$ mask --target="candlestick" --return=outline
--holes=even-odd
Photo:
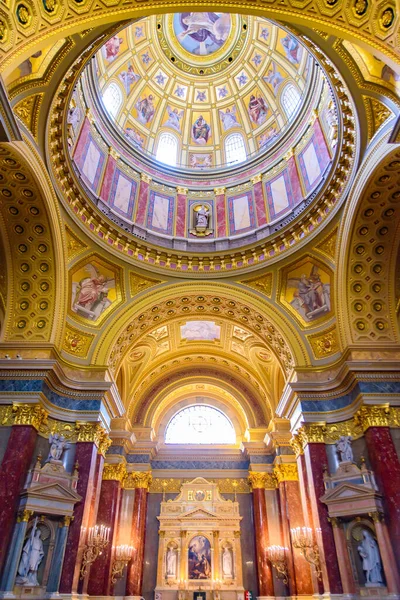
[[[322,580],[322,576],[320,564],[320,559],[318,545],[314,541],[314,537],[313,530],[309,527],[298,527],[290,529],[291,533],[292,543],[293,547],[300,550],[300,552],[309,563],[314,566],[318,580]],[[321,531],[316,530],[317,536]]]
[[[109,542],[110,532],[110,528],[103,525],[96,525],[89,528],[87,535],[87,542],[83,552],[82,564],[80,574],[80,578],[83,579],[87,572],[89,567],[98,557]]]

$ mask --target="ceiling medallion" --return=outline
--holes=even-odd
[[[240,15],[224,13],[179,13],[169,14],[157,17],[157,33],[160,45],[164,53],[171,62],[185,73],[204,76],[219,73],[232,63],[243,48],[248,33],[246,18]]]

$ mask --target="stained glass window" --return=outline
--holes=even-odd
[[[220,411],[210,406],[204,405],[194,405],[185,408],[180,411],[172,418],[167,427],[165,437],[165,442],[169,444],[234,444],[236,441],[236,436],[234,428],[229,419]]]

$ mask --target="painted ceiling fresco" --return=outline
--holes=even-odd
[[[145,18],[126,28],[107,41],[96,57],[96,79],[103,102],[111,118],[133,147],[156,157],[161,134],[169,132],[177,145],[177,165],[195,168],[217,167],[230,164],[231,160],[227,154],[226,143],[231,133],[238,133],[243,141],[247,159],[273,148],[284,132],[288,130],[302,106],[310,86],[312,63],[310,55],[294,36],[269,21],[259,18],[219,13],[178,13]]]

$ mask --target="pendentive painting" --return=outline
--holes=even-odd
[[[188,578],[192,580],[211,579],[211,548],[209,540],[205,536],[199,535],[192,538],[189,544],[188,555]]]
[[[284,270],[280,299],[283,304],[290,308],[293,313],[305,324],[310,324],[322,318],[330,316],[332,308],[331,305],[331,298],[332,276],[330,270],[324,265],[309,257],[300,261]]]
[[[76,315],[89,321],[96,322],[101,318],[108,314],[110,308],[115,306],[121,299],[119,280],[119,270],[113,268],[104,261],[98,260],[97,257],[91,257],[88,261],[80,264],[73,272],[71,276],[71,309]]]

